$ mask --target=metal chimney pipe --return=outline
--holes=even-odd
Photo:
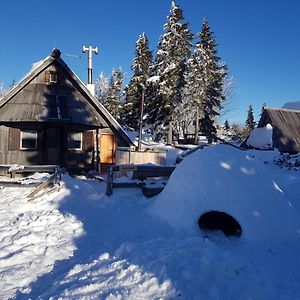
[[[83,53],[86,53],[88,50],[88,84],[92,84],[92,52],[95,52],[93,53],[98,54],[98,47],[92,48],[92,46],[87,46],[89,47],[83,46]]]

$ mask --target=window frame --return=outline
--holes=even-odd
[[[51,116],[49,113],[49,119],[54,120],[70,120],[70,113],[68,105],[68,99],[67,95],[47,94],[47,98],[49,110],[50,113],[52,107],[52,113],[55,113],[55,116]],[[52,99],[51,101],[49,100]]]
[[[49,83],[58,83],[58,73],[54,71],[50,71],[49,74]],[[53,77],[54,75],[54,79]]]
[[[36,130],[20,130],[20,150],[37,150],[38,146],[38,131]],[[35,146],[33,147],[23,147],[23,137],[24,133],[31,133],[35,134],[35,139],[33,139],[35,142]]]
[[[67,134],[67,149],[73,151],[82,151],[83,149],[83,132],[81,131],[68,131]],[[69,142],[71,134],[80,134],[80,147],[74,148],[76,147],[70,147]],[[79,140],[74,140],[77,141]]]

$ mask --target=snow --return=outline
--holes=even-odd
[[[265,127],[257,128],[259,127],[254,128],[247,140],[246,143],[249,146],[251,146],[257,149],[271,149],[273,146],[272,136],[273,132],[273,127],[269,124],[268,123]]]
[[[296,102],[288,102],[284,104],[283,108],[287,109],[300,110],[300,102],[298,101]]]
[[[283,241],[293,239],[300,240],[300,223],[299,216],[292,207],[291,203],[285,196],[280,183],[274,175],[275,173],[270,173],[270,166],[264,163],[263,152],[258,159],[253,157],[254,152],[249,151],[245,152],[229,146],[221,145],[208,149],[204,149],[196,152],[185,158],[180,168],[175,169],[165,189],[154,204],[151,210],[154,214],[169,222],[172,226],[181,229],[190,234],[198,233],[197,223],[200,216],[209,211],[220,211],[225,212],[232,216],[242,225],[243,233],[243,238],[262,242],[271,241]],[[273,222],[276,217],[277,222]]]
[[[273,161],[279,157],[278,151],[259,152],[255,150],[242,151],[229,146],[218,145],[197,151],[185,158],[173,173],[164,191],[159,195],[150,199],[144,197],[140,189],[115,189],[111,198],[105,195],[105,182],[72,178],[67,175],[62,176],[65,188],[55,193],[37,198],[29,203],[25,198],[33,187],[5,187],[0,190],[0,299],[208,299],[300,299],[300,262],[298,258],[300,248],[299,213],[300,172],[279,168]],[[220,232],[208,234],[199,230],[197,220],[202,213],[212,209],[226,211],[239,221],[243,230],[241,238],[226,237]],[[36,180],[46,175],[33,176]]]

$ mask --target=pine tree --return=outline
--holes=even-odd
[[[215,40],[214,34],[211,30],[205,17],[202,24],[202,29],[199,35],[200,41],[195,44],[195,59],[196,67],[193,68],[199,73],[199,83],[198,83],[201,88],[194,103],[198,103],[200,111],[200,130],[207,136],[209,144],[216,136],[215,118],[219,115],[219,111],[222,107],[222,103],[225,99],[225,95],[223,87],[223,84],[228,71],[227,66],[224,64],[220,63],[220,57],[218,57],[216,48],[217,44]]]
[[[168,21],[164,26],[164,33],[160,38],[154,64],[152,68],[152,83],[149,90],[152,96],[152,100],[148,109],[150,122],[156,125],[169,126],[168,141],[169,145],[172,141],[172,136],[173,122],[176,118],[176,109],[182,101],[183,88],[185,84],[185,64],[191,53],[191,43],[193,36],[188,28],[188,23],[183,23],[184,19],[182,11],[176,3],[172,2],[170,13],[168,17]]]
[[[249,105],[247,114],[247,118],[245,122],[245,128],[247,132],[247,134],[250,134],[253,129],[254,129],[256,122],[255,124],[254,118],[252,105]]]
[[[226,130],[230,129],[229,123],[227,119],[226,119],[224,123],[224,127]]]
[[[122,99],[123,83],[123,72],[121,67],[116,71],[114,68],[110,77],[108,85],[109,85],[108,90],[107,96],[103,103],[102,103],[105,107],[113,116],[118,122],[122,118],[120,118],[122,103],[121,104]]]
[[[134,73],[132,77],[128,86],[126,87],[125,92],[126,99],[124,109],[123,120],[126,125],[136,130],[138,129],[141,110],[141,102],[143,90],[145,91],[150,72],[150,67],[152,63],[152,54],[149,48],[148,43],[148,39],[144,33],[140,35],[136,43],[135,56],[131,68]]]
[[[266,106],[268,105],[264,102],[262,105],[261,110],[259,117],[261,118],[262,115]]]
[[[95,94],[98,100],[102,103],[104,103],[106,100],[108,96],[109,88],[109,79],[105,77],[104,72],[100,73],[95,85]]]

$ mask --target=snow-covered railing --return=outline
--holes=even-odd
[[[144,165],[139,165],[129,164],[127,165],[116,165],[108,167],[107,182],[106,195],[110,196],[113,192],[113,188],[143,187],[145,184],[144,180],[148,178],[159,177],[169,177],[175,169],[175,166],[166,166]],[[138,181],[122,182],[114,182],[114,172],[132,172],[132,180],[136,180]]]

